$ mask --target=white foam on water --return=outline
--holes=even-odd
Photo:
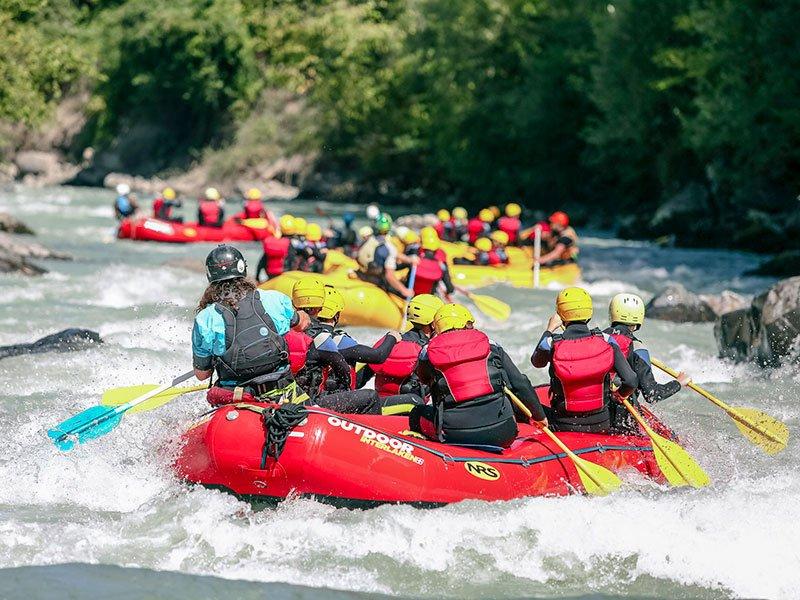
[[[180,284],[186,278],[176,277],[176,271],[172,269],[157,269],[142,267],[135,267],[120,264],[104,268],[93,281],[93,295],[89,300],[91,304],[115,308],[133,307],[149,304],[170,304],[181,307],[190,306],[194,301],[188,293],[188,288],[196,287],[195,282],[191,281],[189,286]]]

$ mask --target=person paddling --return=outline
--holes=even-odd
[[[215,187],[210,187],[205,190],[204,197],[200,199],[198,206],[198,225],[210,227],[221,228],[224,223],[224,202],[219,191]]]
[[[444,287],[443,292],[447,299],[455,290],[447,262],[447,255],[441,247],[441,240],[433,227],[426,227],[421,230],[420,237],[420,253],[413,287],[415,294],[434,294],[441,293],[440,287]]]
[[[486,334],[474,328],[474,318],[467,308],[458,304],[446,304],[436,311],[433,322],[436,334],[420,355],[416,374],[422,383],[429,386],[433,404],[415,408],[409,417],[410,428],[433,440],[456,444],[509,446],[518,433],[517,418],[525,419],[512,404],[504,390],[509,387],[526,406],[536,421],[546,425],[545,413],[528,378],[522,374],[502,347],[490,341]]]
[[[579,251],[578,244],[578,237],[574,229],[569,226],[570,221],[568,215],[560,210],[550,215],[548,223],[552,233],[551,247],[539,260],[539,264],[543,266],[555,266],[572,263],[576,262]]]
[[[209,402],[216,405],[238,401],[243,395],[277,397],[291,393],[295,388],[289,365],[287,345],[283,336],[292,328],[303,330],[311,323],[308,315],[296,311],[287,295],[274,291],[258,290],[254,281],[247,278],[247,266],[242,254],[234,247],[221,244],[206,257],[206,270],[209,283],[198,304],[191,337],[195,377],[201,381],[208,380],[215,371],[219,378],[208,394]]]
[[[428,394],[429,390],[421,384],[415,372],[421,351],[434,335],[433,323],[435,312],[445,304],[440,298],[431,294],[418,294],[410,301],[406,312],[408,321],[411,325],[411,329],[402,335],[400,340],[392,349],[388,357],[383,363],[366,365],[357,375],[357,387],[361,388],[375,376],[375,390],[383,397],[404,393],[413,393],[424,399]],[[376,343],[376,347],[383,343],[383,338]]]
[[[517,245],[521,228],[521,222],[519,218],[521,214],[521,208],[519,204],[513,202],[506,205],[505,210],[505,215],[499,218],[497,222],[498,230],[505,233],[508,237],[508,244],[513,245]]]
[[[361,269],[357,273],[362,280],[372,283],[391,293],[407,298],[413,297],[413,291],[404,285],[398,278],[396,272],[399,264],[416,265],[419,261],[419,257],[410,257],[399,254],[396,247],[387,237],[392,227],[391,217],[387,213],[383,213],[378,216],[373,227],[374,235],[368,238],[359,250],[357,259]]]
[[[182,217],[173,215],[173,209],[182,207],[182,202],[176,198],[176,193],[174,189],[170,187],[165,187],[161,195],[154,199],[152,206],[154,218],[166,221],[181,223],[184,221]]]
[[[489,208],[484,208],[479,211],[478,215],[469,220],[467,224],[468,240],[470,244],[474,244],[479,238],[490,235],[492,228],[491,224],[494,220],[494,214]]]
[[[125,183],[121,183],[116,186],[117,197],[114,202],[114,209],[115,215],[118,220],[133,216],[139,208],[135,198],[131,192],[130,186]]]
[[[261,272],[265,271],[266,276],[264,280],[272,279],[283,273],[286,269],[289,258],[291,241],[291,237],[295,231],[295,220],[293,216],[286,214],[281,217],[279,222],[280,236],[267,236],[262,242],[263,254],[257,266],[256,279],[261,281]]]
[[[598,329],[590,329],[588,324],[593,315],[592,299],[586,291],[577,287],[569,287],[560,292],[556,301],[556,314],[551,317],[545,330],[531,357],[533,367],[543,368],[549,365],[552,427],[558,430],[599,433],[611,430],[611,419],[609,405],[612,401],[612,387],[623,397],[627,398],[636,390],[638,382],[636,375],[614,339]],[[564,333],[555,333],[563,325]]]
[[[645,401],[652,404],[673,396],[692,381],[685,372],[679,372],[677,378],[662,384],[656,382],[652,369],[649,352],[642,346],[635,347],[640,341],[635,335],[642,327],[645,316],[645,306],[642,298],[634,294],[622,293],[614,296],[609,305],[609,314],[611,325],[604,332],[613,338],[637,375],[638,383],[638,390]],[[613,410],[612,421],[615,429],[626,430],[637,429],[627,410]],[[611,406],[616,409],[616,405]]]

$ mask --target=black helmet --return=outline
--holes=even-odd
[[[221,244],[209,253],[206,259],[206,269],[207,277],[209,282],[215,282],[238,278],[246,277],[247,271],[247,265],[243,256],[239,250],[234,247],[225,244]]]

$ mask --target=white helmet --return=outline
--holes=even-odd
[[[126,183],[121,183],[116,186],[116,191],[118,195],[123,196],[129,194],[131,190],[129,185]]]
[[[209,200],[220,200],[221,196],[219,192],[216,188],[212,187],[208,187],[205,191],[205,198]]]
[[[379,207],[375,204],[369,204],[366,208],[366,214],[367,218],[371,220],[375,220],[380,215],[380,211]]]
[[[645,317],[645,306],[642,298],[635,294],[621,293],[614,296],[611,301],[609,307],[609,314],[611,323],[620,323],[628,325],[642,325]]]

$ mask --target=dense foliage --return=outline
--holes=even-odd
[[[797,194],[800,189],[800,15],[796,2],[753,0],[211,0],[8,0],[0,3],[0,29],[6,44],[0,59],[0,120],[31,123],[40,119],[59,96],[82,81],[94,91],[86,143],[133,147],[129,167],[149,173],[213,155],[221,172],[297,150],[319,152],[323,168],[340,170],[391,192],[413,191],[477,204],[522,199],[528,206],[545,209],[559,206],[600,214],[634,236],[677,232],[687,242],[774,249],[798,244]],[[276,99],[302,106],[305,117],[279,118]]]

